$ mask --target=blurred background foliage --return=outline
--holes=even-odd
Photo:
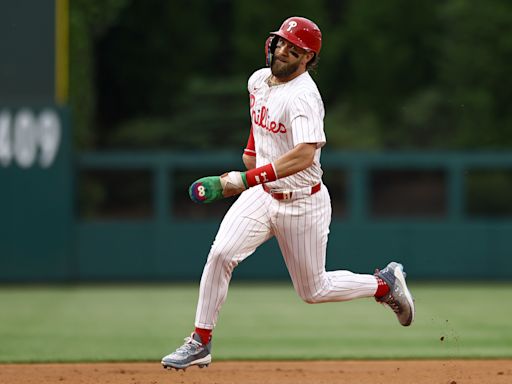
[[[76,148],[83,150],[116,149],[194,149],[243,148],[250,128],[246,82],[251,73],[264,65],[264,43],[269,31],[278,29],[284,19],[293,15],[305,16],[317,22],[324,35],[319,69],[313,75],[323,96],[326,108],[325,128],[330,148],[361,150],[399,149],[449,149],[462,150],[485,149],[509,149],[512,145],[512,110],[509,106],[512,95],[512,83],[509,66],[512,61],[512,2],[505,0],[478,2],[467,0],[446,0],[441,2],[396,0],[379,1],[367,0],[272,1],[198,0],[107,0],[100,2],[73,0],[71,4],[71,67],[70,90]]]

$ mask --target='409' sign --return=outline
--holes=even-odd
[[[61,121],[57,111],[50,109],[44,109],[37,113],[30,109],[24,108],[16,111],[8,110],[0,110],[0,167],[7,167],[13,164],[17,164],[20,168],[29,168],[37,164],[44,168],[50,167],[53,163],[60,147],[62,132]]]

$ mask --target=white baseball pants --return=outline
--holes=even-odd
[[[243,192],[225,215],[211,249],[202,275],[195,322],[196,327],[207,329],[214,329],[221,307],[226,299],[232,272],[239,263],[249,256],[264,242],[275,236],[278,242],[295,289],[299,296],[308,303],[334,302],[374,296],[377,288],[377,281],[373,275],[357,274],[344,270],[326,272],[325,268],[326,252],[331,214],[331,203],[327,188],[323,184],[320,191],[310,196],[293,200],[277,200],[273,198],[258,185]]]

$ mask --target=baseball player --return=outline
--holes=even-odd
[[[388,305],[395,313],[401,325],[409,326],[413,320],[415,311],[413,298],[407,287],[402,265],[393,261],[375,274],[357,274],[345,270],[325,271],[326,252],[331,214],[331,204],[328,189],[322,182],[320,159],[321,149],[326,142],[323,126],[324,110],[322,99],[315,83],[308,72],[316,65],[322,44],[321,31],[315,23],[303,17],[291,17],[285,20],[278,31],[271,32],[266,44],[267,67],[256,71],[247,81],[250,100],[251,131],[243,157],[247,172],[232,171],[222,175],[201,178],[191,185],[189,191],[191,199],[199,203],[208,203],[230,196],[241,194],[224,217],[210,251],[201,279],[194,331],[176,351],[164,357],[161,363],[165,368],[184,369],[193,365],[205,368],[211,361],[212,332],[216,325],[220,310],[226,298],[233,269],[271,237],[276,237],[296,292],[306,303],[338,302],[374,296],[377,301]]]

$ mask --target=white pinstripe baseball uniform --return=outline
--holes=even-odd
[[[207,176],[193,182],[189,189],[189,197],[197,203],[207,203],[240,194],[224,218],[212,246],[202,275],[194,331],[176,351],[163,357],[161,362],[164,368],[180,370],[193,365],[204,367],[211,363],[212,331],[216,324],[220,310],[226,298],[233,270],[239,263],[249,256],[264,242],[275,236],[277,240],[296,291],[303,300],[309,303],[334,302],[374,296],[377,301],[387,305],[394,311],[401,325],[409,326],[414,318],[414,300],[407,287],[402,265],[393,261],[375,275],[357,274],[344,270],[326,272],[325,268],[326,252],[331,214],[331,204],[328,190],[322,182],[320,155],[326,140],[323,128],[324,108],[318,89],[307,71],[316,65],[316,58],[321,48],[321,31],[315,23],[305,18],[293,16],[285,20],[278,31],[271,32],[265,44],[266,63],[270,67],[256,71],[249,80],[251,131],[243,159],[247,172],[231,171],[218,176]]]
[[[202,275],[195,324],[198,328],[211,329],[215,327],[220,309],[226,298],[230,279],[234,268],[266,241],[275,236],[278,242],[295,289],[299,296],[308,303],[343,301],[364,297],[372,297],[377,289],[376,276],[357,274],[344,270],[325,272],[326,251],[331,215],[331,207],[328,189],[321,183],[322,171],[320,163],[321,149],[326,141],[323,127],[324,109],[322,100],[316,85],[307,71],[288,82],[271,86],[267,82],[271,74],[270,67],[255,72],[247,82],[250,95],[250,110],[255,147],[249,150],[256,156],[256,166],[271,163],[301,143],[316,143],[317,148],[312,166],[300,172],[267,184],[265,189],[260,184],[243,192],[224,217],[210,252]],[[277,200],[268,191],[277,193],[283,199]]]

